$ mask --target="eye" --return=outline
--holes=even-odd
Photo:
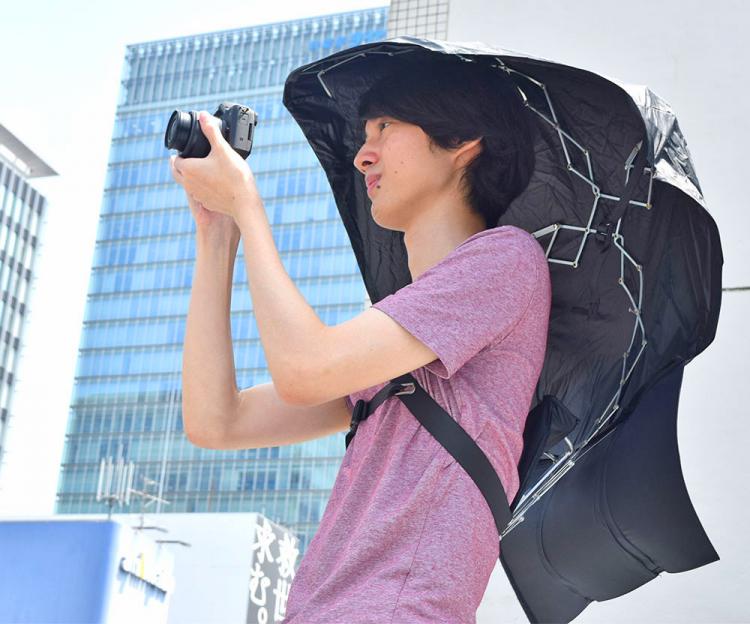
[[[382,127],[387,124],[389,125],[393,123],[392,121],[382,121],[384,122],[380,122],[377,124],[378,128],[382,130]],[[363,142],[360,146],[360,150],[364,144]],[[366,138],[365,141],[366,143]]]

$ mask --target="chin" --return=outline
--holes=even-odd
[[[370,212],[376,224],[385,229],[393,231],[406,231],[398,216],[400,208],[398,207],[388,210],[388,208],[383,206],[382,202],[375,201],[371,201]]]
[[[390,229],[387,217],[384,221],[383,217],[383,213],[382,209],[378,207],[377,202],[372,202],[370,209],[372,217],[375,223],[379,226],[383,228]]]

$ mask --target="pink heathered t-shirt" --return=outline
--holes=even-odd
[[[300,563],[288,595],[285,624],[472,624],[499,555],[499,537],[489,506],[473,480],[396,396],[385,400],[359,427],[345,454],[320,525]],[[505,225],[477,232],[403,288],[374,304],[430,348],[439,358],[411,373],[425,390],[466,430],[486,454],[502,481],[509,503],[519,488],[517,465],[522,451],[524,426],[544,360],[551,301],[551,284],[545,252],[533,236],[521,228]],[[388,381],[347,396],[350,409],[358,399],[370,400]]]

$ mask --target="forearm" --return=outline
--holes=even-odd
[[[320,343],[319,336],[326,326],[307,302],[288,274],[277,251],[265,210],[262,205],[244,210],[237,222],[242,236],[244,256],[254,314],[270,374],[278,391],[289,402],[296,402],[295,390],[305,373],[306,368]]]
[[[215,232],[210,235],[199,230],[196,237],[196,261],[186,326],[183,352],[182,389],[183,420],[185,432],[191,440],[209,443],[220,440],[227,425],[234,415],[238,393],[232,343],[230,317],[232,278],[239,239],[239,234],[222,233],[218,236]]]

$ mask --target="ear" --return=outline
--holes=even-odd
[[[462,168],[471,163],[474,159],[482,150],[481,142],[483,137],[482,137],[465,142],[453,152],[454,157],[454,161],[458,168]]]

